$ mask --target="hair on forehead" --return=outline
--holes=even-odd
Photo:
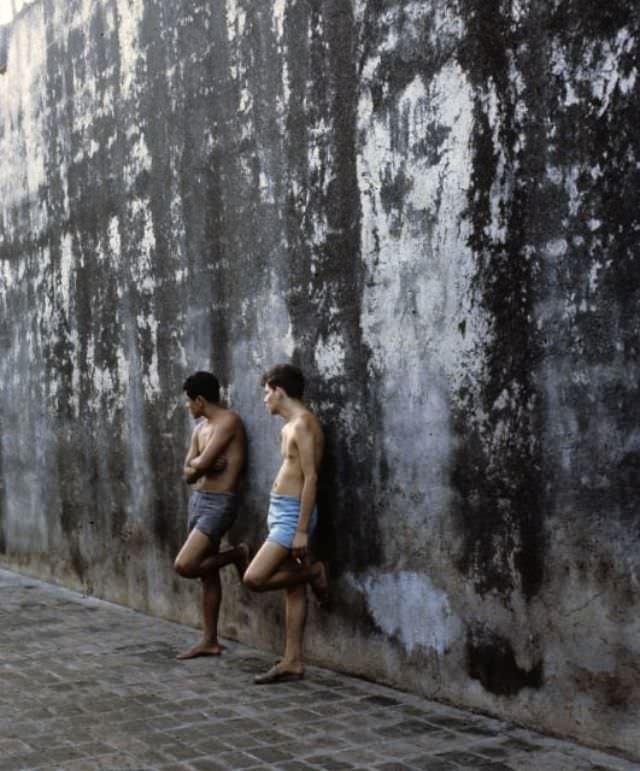
[[[262,375],[261,382],[261,386],[268,386],[273,389],[279,387],[291,398],[299,399],[303,396],[305,383],[304,377],[302,371],[296,366],[289,364],[277,364],[268,370]]]

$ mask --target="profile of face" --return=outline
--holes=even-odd
[[[185,394],[185,405],[188,410],[193,418],[196,419],[202,417],[204,413],[204,401],[202,397],[198,395],[195,399],[191,399],[188,395]]]
[[[264,404],[271,415],[277,414],[279,404],[281,400],[281,389],[277,388],[273,388],[267,384],[264,385]]]

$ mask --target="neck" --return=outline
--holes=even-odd
[[[305,406],[300,400],[288,398],[281,404],[279,412],[280,416],[288,422],[298,416],[307,409]]]
[[[221,408],[219,404],[215,404],[207,403],[204,409],[204,417],[208,420],[213,419],[217,415]]]

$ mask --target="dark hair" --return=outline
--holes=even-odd
[[[271,388],[281,387],[290,398],[301,399],[304,392],[304,377],[302,371],[298,368],[289,364],[277,364],[262,375],[261,382],[262,386],[268,385]]]
[[[212,373],[205,371],[198,371],[187,378],[184,383],[183,388],[189,398],[195,400],[198,396],[202,396],[206,401],[215,404],[219,403],[220,393],[220,388],[218,379]]]

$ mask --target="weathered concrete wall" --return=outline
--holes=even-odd
[[[0,76],[0,279],[1,563],[164,616],[196,621],[195,594],[171,574],[171,560],[185,534],[186,491],[178,479],[189,430],[179,388],[186,373],[209,366],[225,381],[227,397],[245,418],[252,443],[243,515],[232,537],[260,541],[280,425],[263,413],[258,378],[263,367],[291,356],[310,374],[309,396],[324,421],[330,445],[323,480],[321,549],[331,560],[337,600],[333,615],[310,612],[307,653],[318,661],[593,743],[618,747],[640,756],[639,488],[640,444],[638,337],[640,330],[638,16],[633,0],[504,1],[190,0],[45,0],[33,4],[12,24],[6,72]],[[226,633],[263,646],[279,645],[280,599],[249,595],[229,581],[224,621]]]

